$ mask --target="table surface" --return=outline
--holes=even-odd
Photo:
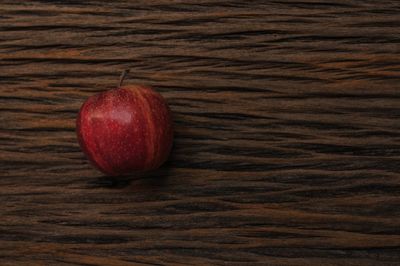
[[[394,1],[238,1],[188,0],[166,1],[18,1],[0,0],[0,265],[13,265],[349,265],[399,265],[400,252],[400,1]],[[156,172],[116,179],[104,176],[89,165],[78,145],[75,134],[75,117],[83,101],[91,95],[116,86],[121,70],[132,69],[126,83],[150,84],[167,99],[173,112],[175,127],[174,147],[169,161]]]

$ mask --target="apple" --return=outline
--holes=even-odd
[[[128,71],[123,72],[118,87],[89,97],[83,104],[79,112],[76,123],[77,136],[81,148],[91,163],[104,173],[113,176],[123,175],[138,172],[153,170],[161,166],[166,160],[171,150],[173,139],[173,124],[170,110],[164,98],[158,93],[148,86],[136,85],[122,86],[123,80]]]

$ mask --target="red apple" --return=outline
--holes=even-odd
[[[95,95],[88,98],[81,108],[77,120],[77,133],[80,146],[93,165],[106,174],[115,176],[156,169],[165,162],[171,150],[173,138],[172,119],[168,105],[161,95],[149,87],[136,85],[126,86],[121,86],[124,75],[123,73],[119,87]]]

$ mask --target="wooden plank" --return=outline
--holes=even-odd
[[[7,265],[269,265],[398,265],[400,258],[400,38],[400,3],[396,1],[251,1],[180,0],[176,1],[17,1],[1,0],[0,5],[0,214],[0,265]],[[88,164],[78,146],[75,134],[75,118],[80,105],[90,95],[116,86],[121,71],[128,68],[132,71],[125,83],[142,83],[152,86],[166,97],[173,111],[176,135],[173,152],[167,164],[154,173],[117,180],[105,177]]]

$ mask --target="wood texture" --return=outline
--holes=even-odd
[[[18,1],[0,0],[0,265],[300,265],[400,265],[400,5],[399,1],[221,1],[143,1]],[[172,156],[164,167],[152,174],[115,180],[103,176],[88,164],[78,146],[74,130],[76,113],[84,100],[91,95],[116,85],[121,70],[131,68],[127,83],[142,83],[153,86],[168,99],[174,115],[176,137]]]

